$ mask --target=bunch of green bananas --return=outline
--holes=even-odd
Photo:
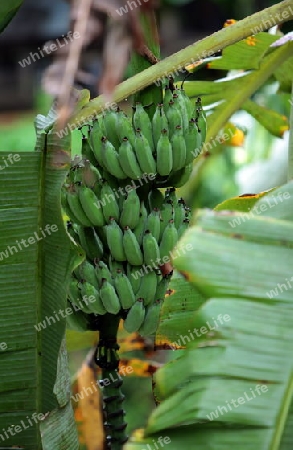
[[[170,262],[170,255],[178,240],[189,225],[190,212],[183,199],[177,199],[176,188],[186,182],[190,173],[193,159],[199,154],[206,135],[206,121],[199,99],[194,108],[182,89],[166,89],[164,102],[158,106],[152,120],[140,103],[136,104],[132,122],[121,110],[107,112],[101,120],[94,122],[88,139],[83,137],[82,157],[74,160],[62,192],[62,205],[69,218],[68,233],[86,251],[86,259],[72,274],[68,301],[79,308],[79,314],[73,314],[68,321],[70,326],[78,329],[91,327],[85,316],[102,318],[105,313],[121,316],[124,320],[124,328],[129,332],[137,331],[144,336],[153,334],[158,326],[160,309],[166,293],[172,272],[164,275],[163,267]],[[161,187],[166,187],[165,194],[160,191]]]
[[[121,110],[107,112],[101,120],[94,123],[84,156],[101,169],[107,172],[118,180],[138,180],[144,175],[154,175],[154,187],[165,187],[170,186],[179,187],[185,184],[189,177],[192,169],[192,162],[200,153],[206,137],[206,119],[199,98],[194,106],[182,89],[175,89],[172,94],[171,89],[166,89],[163,103],[157,106],[155,113],[151,119],[148,114],[140,103],[136,104],[132,120]]]
[[[86,253],[87,259],[75,269],[70,283],[69,294],[69,301],[80,308],[85,314],[96,314],[101,316],[107,313],[118,314],[125,318],[124,327],[129,332],[138,331],[143,335],[148,335],[155,332],[159,318],[160,306],[163,301],[169,282],[169,276],[164,276],[160,274],[159,268],[170,261],[170,255],[179,238],[188,226],[190,217],[190,210],[186,206],[183,199],[177,200],[174,187],[166,190],[165,197],[158,188],[150,191],[146,204],[140,200],[136,190],[131,190],[120,206],[116,198],[112,201],[115,205],[104,204],[104,225],[98,227],[87,211],[96,209],[90,198],[86,207],[79,200],[78,207],[72,213],[77,217],[85,216],[89,223],[85,224],[68,223],[68,231],[72,238],[82,246]],[[83,184],[78,186],[78,201],[81,192],[89,189]],[[118,211],[115,219],[107,208]],[[72,216],[71,211],[67,204],[67,212]],[[73,195],[69,190],[66,197]],[[81,321],[80,313],[76,320]],[[71,315],[70,321],[75,320]]]

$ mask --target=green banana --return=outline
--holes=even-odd
[[[185,209],[185,203],[181,202],[183,201],[178,201],[174,208],[174,220],[175,226],[177,229],[178,230],[182,223],[185,219],[186,210]]]
[[[155,302],[148,307],[146,313],[144,321],[138,331],[141,336],[146,337],[144,336],[149,336],[155,333],[158,328],[160,320],[160,316],[161,308],[163,301],[161,300],[156,300]]]
[[[184,101],[185,105],[185,113],[188,119],[188,122],[193,116],[193,108],[192,103],[189,98],[184,89],[180,89],[181,96]],[[177,93],[179,96],[178,92]]]
[[[65,213],[70,219],[71,222],[78,225],[82,225],[80,221],[78,219],[74,214],[69,205],[67,199],[67,190],[66,192],[64,188],[62,188],[61,193],[61,201],[62,207]]]
[[[95,270],[95,274],[98,284],[98,288],[101,288],[102,284],[102,280],[105,279],[111,284],[113,284],[113,279],[112,274],[109,269],[107,265],[102,261],[100,260],[97,264]]]
[[[108,313],[113,314],[118,314],[121,308],[120,304],[119,299],[116,292],[114,287],[105,279],[103,279],[102,282],[102,286],[100,290],[100,294],[104,307]]]
[[[141,169],[143,173],[148,174],[156,174],[156,162],[153,156],[151,146],[150,146],[147,138],[142,134],[142,130],[138,127],[136,131],[135,145],[134,147],[137,160]]]
[[[135,295],[133,291],[132,286],[127,276],[120,270],[118,270],[114,279],[114,285],[119,298],[120,302],[121,305],[124,310],[130,309],[135,302]]]
[[[102,155],[102,139],[105,133],[102,130],[100,122],[96,119],[93,124],[93,126],[90,132],[90,144],[95,158],[99,165],[103,168],[105,168],[104,165]]]
[[[169,175],[172,170],[173,166],[173,155],[171,143],[170,143],[167,130],[165,129],[163,130],[162,130],[160,138],[157,145],[157,171],[161,176],[165,176]]]
[[[164,202],[164,197],[162,193],[159,189],[153,189],[149,192],[148,199],[148,203],[150,212],[151,211],[156,208],[159,209],[161,209]]]
[[[141,274],[138,270],[137,266],[133,266],[130,264],[128,264],[127,267],[127,276],[130,281],[135,297],[139,289],[141,281]]]
[[[130,142],[126,137],[120,145],[118,153],[119,157],[119,161],[122,168],[126,175],[130,178],[135,180],[140,178],[144,174],[141,170]]]
[[[78,165],[73,169],[71,169],[72,174],[70,178],[74,177],[73,178],[73,182],[75,185],[79,185],[83,184],[83,167],[82,165]]]
[[[124,322],[124,326],[125,330],[131,333],[138,331],[144,320],[145,314],[145,310],[142,299],[138,299],[133,305],[130,309]]]
[[[100,186],[102,181],[102,177],[100,171],[92,164],[88,160],[84,160],[83,162],[84,166],[82,170],[82,183],[87,187],[89,187],[95,190],[96,185]]]
[[[83,284],[84,283],[79,283],[76,279],[72,279],[69,285],[69,289],[68,293],[71,303],[79,308],[84,312],[88,314],[92,313],[91,312],[87,305],[87,301],[84,301],[84,299],[82,296],[82,292],[80,288],[78,286]]]
[[[164,301],[167,290],[169,286],[170,279],[172,275],[173,274],[169,274],[169,275],[164,276],[160,281],[157,286],[156,294],[155,295],[155,301],[160,301],[158,300]]]
[[[189,227],[189,220],[187,219],[185,219],[178,229],[178,239],[180,239],[185,232]]]
[[[99,292],[93,285],[88,282],[84,282],[86,283],[83,283],[81,289],[83,300],[90,312],[96,314],[103,315],[107,312],[104,306],[103,305]]]
[[[77,219],[77,223],[79,223],[83,225],[84,226],[88,227],[92,226],[91,222],[90,222],[85,213],[80,202],[78,193],[76,191],[67,191],[67,201],[69,209],[69,212],[72,211],[71,217],[74,219],[75,216]]]
[[[134,146],[135,138],[135,136],[133,128],[131,123],[129,119],[121,109],[117,114],[118,118],[117,120],[116,129],[119,139],[120,143],[122,143],[127,137],[127,139],[131,145],[132,146]]]
[[[74,270],[74,273],[78,279],[78,280],[83,282],[86,281],[88,282],[92,285],[97,289],[99,289],[99,286],[98,281],[96,275],[95,268],[89,261],[85,260]]]
[[[123,273],[124,271],[123,263],[117,261],[113,259],[111,255],[109,255],[109,261],[108,266],[112,274],[117,272],[117,270],[121,270]]]
[[[170,220],[168,224],[163,233],[162,238],[160,244],[160,256],[163,262],[169,262],[170,258],[170,253],[174,248],[178,241],[178,233],[173,220]],[[163,260],[167,257],[168,261]]]
[[[117,111],[109,110],[107,110],[103,117],[103,121],[106,132],[106,135],[115,148],[118,148],[120,144],[119,137],[117,131],[118,114]]]
[[[97,228],[95,230],[97,234],[103,245],[103,246],[107,247],[108,243],[107,245],[106,227],[106,225],[102,227],[95,227]]]
[[[156,239],[152,236],[151,232],[147,230],[144,235],[143,240],[143,252],[144,264],[154,266],[152,267],[156,267],[161,264],[160,263],[160,252],[158,244]]]
[[[186,155],[185,166],[193,162],[193,161],[200,153],[202,146],[202,139],[201,135],[198,130],[197,124],[195,119],[191,119],[189,122],[189,126],[188,129],[185,134],[186,151]]]
[[[140,220],[140,200],[135,189],[132,189],[128,194],[126,199],[124,200],[121,213],[119,222],[121,227],[124,228],[127,226],[133,230],[138,224]]]
[[[167,200],[163,205],[160,212],[161,218],[160,234],[159,241],[160,241],[165,230],[169,222],[169,221],[174,219],[174,209],[172,200]]]
[[[168,108],[169,110],[169,104],[171,100],[172,102],[173,97],[173,93],[171,89],[170,88],[166,86],[164,93],[163,104],[164,110],[167,115]]]
[[[89,221],[92,226],[102,227],[105,223],[103,212],[99,201],[97,197],[93,191],[89,188],[85,186],[81,186],[78,190],[79,200],[85,214]]]
[[[133,230],[133,232],[137,240],[139,245],[143,244],[142,243],[143,235],[145,231],[146,227],[146,221],[148,214],[143,202],[141,202],[139,218],[139,221],[137,225]]]
[[[68,295],[71,302],[76,305],[81,299],[81,295],[80,291],[78,287],[78,280],[72,277],[69,284],[68,291]]]
[[[154,147],[152,131],[152,124],[150,119],[147,113],[141,103],[137,102],[135,106],[135,111],[133,117],[133,125],[135,129],[140,129],[143,136],[145,137],[152,152],[154,151]],[[146,172],[148,172],[143,169],[142,170]]]
[[[160,211],[156,208],[153,209],[153,210],[148,216],[146,223],[146,230],[149,230],[157,241],[159,240],[160,236],[160,225],[161,227],[160,220]]]
[[[129,227],[125,227],[124,229],[123,240],[123,245],[126,258],[129,263],[133,265],[142,265],[143,263],[143,255],[138,242],[135,235]]]
[[[106,226],[106,233],[107,243],[111,254],[114,259],[119,262],[126,261],[127,259],[124,249],[124,244],[123,233],[121,229],[113,217],[110,220],[110,224]]]
[[[81,246],[85,251],[88,258],[93,261],[102,257],[103,253],[103,245],[99,237],[96,233],[93,227],[85,227],[79,226],[77,230],[78,230],[78,235],[80,242]]]
[[[169,103],[169,107],[166,112],[169,127],[169,131],[170,139],[174,133],[177,126],[183,127],[183,122],[180,111],[179,106],[175,104],[173,100],[172,99]]]
[[[149,271],[149,272],[145,274],[141,277],[141,281],[139,289],[136,295],[137,298],[143,298],[144,302],[144,306],[146,306],[153,302],[155,300],[155,296],[157,288],[158,281],[157,280],[157,274],[153,271]]]
[[[189,117],[190,110],[186,108],[186,102],[183,95],[181,90],[180,89],[176,89],[173,94],[173,100],[175,104],[175,106],[179,109],[182,119],[182,129],[184,132],[188,129]],[[191,106],[191,102],[189,102],[190,104]],[[191,110],[192,112],[192,107]]]
[[[104,165],[110,174],[117,178],[122,180],[127,178],[127,176],[124,172],[120,164],[118,154],[113,145],[106,137],[102,137],[102,156]]]
[[[184,167],[185,167],[186,157],[186,146],[185,139],[182,133],[182,128],[179,126],[177,126],[173,135],[171,139],[172,150],[173,160],[173,171],[179,170]]]
[[[168,132],[168,121],[164,111],[163,104],[158,104],[154,115],[152,120],[152,124],[153,140],[156,147],[161,136],[161,133],[163,129],[167,130],[167,134]]]
[[[111,218],[114,218],[118,223],[119,215],[120,215],[119,206],[114,192],[108,182],[104,182],[101,189],[101,193],[100,204],[102,205],[102,209],[105,220],[109,225]]]
[[[96,159],[93,153],[89,140],[84,135],[82,138],[82,150],[81,148],[82,156],[83,158],[90,161],[92,164],[96,164]]]

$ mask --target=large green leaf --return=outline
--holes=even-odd
[[[238,69],[243,70],[257,69],[262,58],[267,52],[270,45],[278,39],[278,37],[265,32],[261,32],[254,36],[247,37],[247,38],[225,48],[222,53],[222,57],[214,60],[209,64],[209,68],[213,69],[234,70]]]
[[[210,105],[215,102],[218,102],[208,117],[208,130],[206,142],[215,137],[233,114],[245,104],[245,103],[274,72],[281,67],[288,57],[292,55],[293,43],[289,43],[284,46],[269,52],[260,60],[258,68],[249,72],[239,73],[235,75],[220,79],[215,82],[199,81],[185,83],[186,91],[190,97],[201,96],[204,105]],[[257,119],[261,119],[261,115],[253,108],[253,104],[249,103],[246,106],[250,113],[254,113],[254,115]],[[275,112],[274,117],[283,124],[284,117]],[[267,121],[262,120],[262,124],[269,127],[270,132],[272,128],[272,124]],[[280,130],[273,128],[274,135],[281,135]]]
[[[156,334],[156,345],[162,347],[168,348],[169,344],[173,350],[180,347],[180,346],[185,347],[184,343],[177,344],[183,327],[188,328],[190,323],[193,319],[193,313],[198,310],[205,300],[205,298],[197,291],[181,276],[175,272],[170,284],[168,293],[163,304],[160,319],[160,324]]]
[[[17,12],[23,2],[23,0],[1,0],[0,9],[0,32],[4,30],[9,23]]]
[[[0,342],[7,343],[7,350],[0,352],[0,430],[8,430],[12,423],[18,430],[13,436],[0,433],[0,445],[10,446],[18,445],[29,450],[77,449],[78,445],[73,414],[70,403],[70,381],[66,362],[65,335],[66,321],[59,312],[66,309],[67,283],[71,271],[77,257],[71,249],[71,244],[63,225],[60,203],[60,190],[69,166],[70,138],[60,142],[52,131],[45,140],[46,146],[39,152],[21,153],[21,157],[14,160],[15,154],[1,153],[5,166],[0,173],[0,213],[1,217],[0,230],[0,306],[1,310],[0,325]],[[43,421],[32,419],[33,414],[43,413],[46,417]],[[41,423],[42,433],[38,430]]]
[[[273,135],[277,137],[283,137],[285,131],[289,130],[289,125],[287,117],[277,112],[264,107],[257,104],[257,103],[250,100],[246,100],[242,106],[242,109],[249,113],[253,117],[262,125]]]
[[[227,448],[269,450],[286,450],[292,448],[293,438],[292,420],[293,370],[292,348],[293,340],[292,266],[293,260],[293,224],[286,210],[293,211],[293,184],[289,183],[261,198],[253,207],[267,206],[251,214],[225,211],[219,212],[205,210],[197,213],[193,221],[194,225],[184,235],[177,247],[184,248],[192,244],[193,250],[177,257],[173,264],[207,299],[199,308],[195,307],[188,321],[176,323],[182,344],[187,344],[187,349],[157,372],[154,377],[155,395],[159,405],[151,415],[144,433],[133,437],[127,446],[127,450],[138,450],[148,443],[158,442],[159,436],[170,438],[169,449],[184,448],[223,450]]]

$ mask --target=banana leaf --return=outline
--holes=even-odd
[[[168,438],[168,449],[185,448],[223,450],[227,448],[269,450],[289,450],[293,443],[293,410],[292,406],[293,366],[292,352],[293,336],[292,324],[293,316],[292,246],[293,224],[289,212],[293,207],[292,182],[261,197],[254,207],[266,203],[267,207],[264,215],[256,213],[250,216],[244,213],[232,212],[199,211],[194,217],[193,225],[184,235],[178,245],[185,248],[189,244],[192,249],[174,259],[174,265],[189,281],[206,299],[190,316],[189,321],[177,323],[177,331],[186,350],[178,352],[179,356],[158,370],[154,376],[154,394],[159,405],[150,416],[145,430],[133,435],[125,450],[137,450],[154,446]],[[241,219],[235,228],[231,227],[231,219]],[[285,199],[277,193],[288,193]]]
[[[24,152],[20,154],[1,152],[0,191],[0,333],[0,342],[4,343],[0,355],[0,446],[23,448],[29,450],[78,449],[77,433],[70,401],[70,381],[68,371],[65,338],[66,320],[59,311],[66,309],[67,287],[70,273],[78,256],[64,228],[60,204],[60,190],[69,166],[70,156],[70,136],[61,142],[52,131],[40,138],[35,152]]]

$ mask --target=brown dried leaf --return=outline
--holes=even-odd
[[[75,395],[79,392],[79,400],[78,405],[75,409],[75,417],[78,424],[80,442],[85,444],[88,450],[103,450],[104,448],[105,436],[103,424],[102,398],[97,380],[97,374],[95,370],[86,363],[84,363],[78,374],[76,387],[75,388]]]

